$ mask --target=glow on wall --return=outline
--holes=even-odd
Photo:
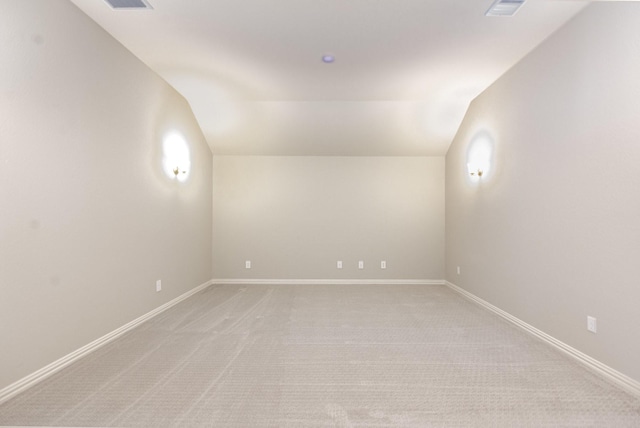
[[[493,148],[493,140],[490,134],[484,130],[476,134],[471,141],[467,153],[467,171],[471,179],[474,181],[480,180],[490,174],[492,168]]]
[[[166,175],[171,178],[183,182],[188,179],[191,167],[190,152],[187,144],[184,138],[178,132],[173,132],[166,135],[163,140],[163,169]]]

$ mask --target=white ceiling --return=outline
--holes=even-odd
[[[472,99],[585,6],[587,2],[529,0],[513,18],[483,16],[493,0],[148,0],[154,10],[113,10],[102,0],[70,0],[187,98],[214,154],[297,155],[444,155]],[[321,62],[323,53],[333,53],[337,59],[332,65]]]

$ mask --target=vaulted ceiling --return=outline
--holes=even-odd
[[[445,155],[471,100],[584,7],[588,3],[579,1],[528,0],[514,17],[486,17],[485,13],[494,0],[148,0],[153,10],[114,10],[103,0],[71,0],[76,5],[177,90],[188,100],[214,154],[267,155]],[[335,62],[326,65],[321,59],[327,52],[335,56]]]

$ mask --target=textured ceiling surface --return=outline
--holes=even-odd
[[[585,6],[587,2],[529,0],[513,18],[483,16],[494,0],[148,0],[153,10],[114,10],[103,0],[71,0],[76,5],[181,93],[189,102],[214,154],[297,155],[444,155],[472,99]],[[335,63],[325,65],[320,58],[326,53],[335,54]]]

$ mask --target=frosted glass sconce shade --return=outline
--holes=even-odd
[[[191,165],[189,149],[185,140],[180,134],[175,133],[171,133],[164,138],[163,145],[163,168],[168,177],[176,179],[181,182],[186,181],[190,173]]]
[[[485,130],[475,135],[470,144],[467,154],[467,172],[472,178],[477,180],[488,174],[491,168],[491,162],[493,155],[493,139]]]

